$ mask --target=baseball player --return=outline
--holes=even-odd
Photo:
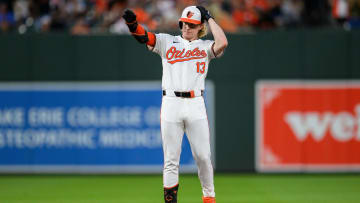
[[[228,44],[227,39],[223,31],[210,14],[203,6],[189,6],[183,10],[179,23],[182,35],[174,36],[167,34],[156,34],[146,31],[142,26],[137,23],[136,16],[131,10],[126,10],[123,16],[132,34],[138,42],[146,44],[148,49],[160,55],[162,62],[163,69],[162,84],[163,94],[161,112],[161,128],[164,157],[163,182],[165,203],[177,203],[177,194],[179,186],[179,164],[183,134],[186,133],[191,147],[192,152],[198,168],[198,175],[201,183],[204,203],[215,203],[215,196],[213,178],[213,168],[211,163],[210,140],[210,136],[206,110],[203,97],[205,80],[208,70],[210,60],[217,57],[221,56]],[[215,40],[201,40],[200,38],[206,35],[206,23],[207,21]]]

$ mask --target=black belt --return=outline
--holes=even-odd
[[[195,97],[194,92],[195,91],[184,92],[174,91],[174,93],[176,97],[189,98],[193,98]],[[163,90],[163,96],[167,95],[166,92],[166,90]],[[205,91],[201,90],[201,96],[203,96],[203,92]]]

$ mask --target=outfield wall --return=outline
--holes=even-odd
[[[305,30],[303,31],[272,31],[255,34],[228,35],[229,45],[224,56],[217,60],[212,61],[208,77],[214,82],[215,90],[216,170],[220,172],[227,171],[255,171],[255,81],[266,79],[279,80],[301,79],[322,80],[337,80],[360,79],[360,31],[347,32],[340,30]],[[162,72],[160,57],[147,51],[144,46],[137,43],[129,36],[71,36],[59,34],[42,35],[0,35],[0,82],[20,81],[24,82],[39,81],[139,81],[160,80]]]

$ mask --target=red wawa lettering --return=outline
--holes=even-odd
[[[199,48],[198,47],[192,50],[187,50],[185,53],[185,49],[181,50],[182,51],[175,49],[177,48],[173,46],[167,51],[166,56],[168,63],[173,64],[179,62],[188,61],[190,60],[199,59],[207,57],[206,51],[204,50],[199,50]]]

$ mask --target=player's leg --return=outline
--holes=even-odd
[[[193,155],[198,167],[198,172],[200,181],[202,186],[204,203],[215,203],[215,196],[213,178],[213,169],[211,161],[210,138],[209,126],[207,116],[204,99],[203,97],[197,97],[187,101],[189,101],[188,112],[188,116],[185,122],[185,130],[187,134],[188,139],[190,143]]]
[[[202,188],[203,192],[203,198],[204,202],[209,203],[215,203],[215,195],[213,177],[213,169],[211,161],[210,138],[209,128],[207,119],[200,119],[193,121],[185,122],[185,126],[186,132],[191,148],[193,155],[198,167],[198,173]]]
[[[162,119],[161,122],[161,129],[163,146],[164,158],[163,180],[164,188],[164,195],[165,203],[177,203],[177,194],[179,178],[179,163],[180,159],[181,149],[182,140],[184,132],[184,123],[167,122]]]

